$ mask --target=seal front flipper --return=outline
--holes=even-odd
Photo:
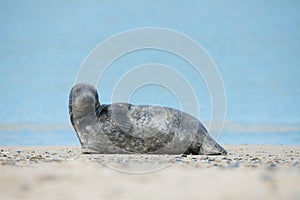
[[[112,113],[112,117],[113,119],[116,123],[119,128],[125,133],[129,133],[129,132],[131,128],[132,124],[128,116],[128,112],[130,105],[131,104],[121,103],[111,104]]]

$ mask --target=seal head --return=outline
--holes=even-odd
[[[76,118],[83,117],[87,115],[88,113],[95,112],[95,111],[100,105],[97,91],[96,90],[92,85],[84,84],[76,84],[71,90],[69,98],[69,113],[71,117]]]

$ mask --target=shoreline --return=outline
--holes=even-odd
[[[186,155],[172,155],[120,154],[81,154],[79,146],[0,146],[0,199],[87,199],[144,199],[180,199],[184,198],[197,199],[300,199],[299,187],[300,181],[300,146],[274,145],[222,145],[230,153],[226,156]]]

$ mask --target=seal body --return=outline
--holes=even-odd
[[[77,84],[72,89],[70,93],[69,106],[70,119],[80,141],[84,153],[140,153],[163,154],[182,154],[182,153],[199,155],[203,154],[212,155],[219,155],[227,153],[225,149],[216,143],[214,139],[210,137],[207,131],[200,121],[188,114],[175,109],[160,106],[142,105],[135,105],[124,103],[117,103],[104,105],[100,105],[97,91],[93,86],[86,84]]]

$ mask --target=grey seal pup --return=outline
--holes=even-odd
[[[105,153],[109,154],[136,153],[159,154],[177,154],[214,155],[224,155],[228,152],[212,138],[199,120],[188,114],[175,109],[160,106],[144,105],[134,105],[126,103],[100,104],[97,91],[92,85],[81,83],[75,85],[71,90],[69,98],[69,109],[70,119],[81,144],[83,153]]]

